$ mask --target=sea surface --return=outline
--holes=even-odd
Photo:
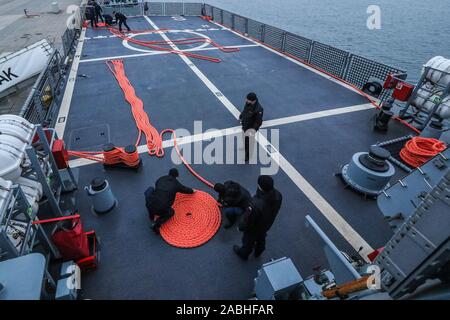
[[[204,2],[218,7],[283,29],[308,38],[315,40],[406,70],[409,75],[408,79],[414,82],[418,80],[421,72],[421,67],[431,58],[438,55],[450,58],[450,0],[335,0],[208,0]],[[381,29],[370,30],[367,26],[367,20],[370,15],[367,10],[370,5],[377,5],[380,9]]]

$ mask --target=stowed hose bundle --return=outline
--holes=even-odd
[[[446,144],[443,142],[432,138],[414,137],[405,144],[404,148],[400,151],[400,155],[401,159],[413,168],[417,168],[421,166],[435,156],[446,149]]]
[[[192,168],[183,157],[176,143],[176,135],[174,129],[166,129],[159,133],[157,129],[153,127],[145,110],[142,100],[136,96],[135,91],[125,73],[123,62],[122,60],[111,60],[106,62],[108,67],[115,77],[125,96],[126,101],[130,104],[132,111],[139,133],[135,145],[130,145],[124,148],[117,147],[112,144],[107,144],[103,147],[103,151],[68,151],[70,156],[88,159],[94,161],[101,162],[107,165],[112,165],[123,164],[132,168],[138,167],[140,163],[139,155],[137,149],[142,137],[142,133],[144,133],[149,155],[154,155],[160,158],[164,156],[163,141],[162,136],[167,133],[171,133],[173,137],[174,146],[179,157],[190,172],[203,183],[212,188],[214,184],[203,178],[196,172]]]

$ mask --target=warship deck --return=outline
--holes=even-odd
[[[102,241],[101,258],[98,270],[83,275],[83,298],[96,299],[245,299],[250,298],[256,273],[263,263],[285,256],[291,258],[303,276],[312,274],[315,266],[327,266],[320,239],[313,231],[305,226],[305,215],[311,215],[340,250],[352,254],[363,245],[362,255],[384,245],[393,235],[374,201],[345,188],[342,181],[334,175],[356,152],[367,151],[370,145],[411,133],[410,129],[393,121],[387,134],[373,132],[371,121],[375,111],[366,98],[348,86],[263,45],[216,24],[197,17],[135,17],[127,20],[133,30],[171,29],[163,34],[171,40],[205,36],[221,45],[240,47],[240,52],[225,53],[210,46],[200,48],[187,45],[178,48],[220,58],[220,64],[168,53],[154,52],[119,39],[103,28],[83,30],[56,125],[57,132],[63,137],[69,150],[99,150],[104,143],[111,142],[120,147],[136,142],[137,130],[130,109],[116,80],[107,67],[105,61],[118,58],[123,59],[126,73],[138,96],[144,101],[145,109],[152,123],[159,130],[184,128],[194,133],[194,121],[202,121],[203,130],[232,128],[227,131],[216,132],[216,136],[239,134],[239,123],[236,116],[243,107],[246,94],[252,91],[256,92],[264,109],[264,129],[279,129],[279,145],[270,148],[272,158],[277,160],[280,169],[274,177],[275,184],[284,197],[281,211],[268,235],[266,250],[260,258],[243,262],[233,253],[232,246],[241,242],[241,234],[234,228],[227,230],[223,228],[205,245],[192,249],[180,249],[171,246],[151,231],[144,202],[144,191],[173,166],[168,142],[164,158],[151,157],[145,152],[140,153],[143,165],[139,171],[123,170],[105,170],[102,164],[89,162],[83,159],[73,160],[71,165],[80,169],[77,197],[79,210],[86,227],[95,229]],[[229,179],[237,181],[254,193],[262,164],[192,164],[195,170],[211,182],[222,182]],[[91,201],[82,188],[97,176],[107,178],[118,201],[118,206],[110,213],[98,217],[90,212]],[[217,195],[192,175],[183,165],[179,165],[180,181],[184,184]],[[161,33],[136,35],[141,40],[163,40]],[[195,136],[190,141],[202,140]],[[262,138],[261,144],[270,145]],[[204,147],[211,141],[203,141]]]

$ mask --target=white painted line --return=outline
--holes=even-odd
[[[303,114],[276,119],[264,121],[262,127],[264,128],[282,125],[308,120],[337,115],[344,114],[352,112],[361,111],[371,109],[375,109],[371,103],[365,103],[367,104],[353,105],[355,106],[344,107],[314,112],[306,114]]]
[[[155,51],[155,52],[142,53],[138,54],[123,55],[106,57],[88,59],[84,59],[79,62],[81,63],[92,62],[109,60],[114,59],[124,59],[138,57],[148,56],[155,55],[167,54],[171,54],[173,53],[163,51],[159,52]],[[195,49],[196,48],[182,50],[180,51],[187,52],[207,51],[214,50],[219,50],[219,48],[213,47],[207,47],[209,48]],[[258,45],[253,44],[251,45],[226,46],[223,48],[240,48],[255,47]]]
[[[362,94],[359,91],[354,88],[323,73],[307,65],[302,63],[299,61],[281,53],[275,50],[241,34],[233,30],[223,26],[213,21],[209,21],[212,23],[218,26],[222,27],[236,35],[251,42],[256,44],[261,47],[266,49],[298,65],[325,78],[346,88],[360,95]]]
[[[192,62],[189,58],[184,55],[179,54],[180,57],[189,67],[212,92],[233,115],[237,119],[239,118],[240,112],[220,91]],[[161,32],[158,32],[164,40],[168,43],[171,48],[175,50],[179,50],[170,40],[167,35]],[[144,17],[155,30],[159,30],[159,27],[154,24],[152,20],[149,17],[145,16]]]
[[[362,248],[360,252],[361,256],[365,261],[369,262],[367,255],[375,250],[365,241],[325,199],[320,194],[295,168],[260,132],[258,132],[256,136],[257,141],[272,158],[297,186],[325,217],[338,231],[351,246],[358,252],[361,246]]]
[[[237,127],[233,127],[220,130],[211,130],[207,132],[199,134],[189,136],[181,137],[177,137],[177,145],[181,146],[182,145],[193,143],[200,141],[210,140],[216,138],[241,133],[242,130],[240,126],[235,126]],[[97,163],[99,162],[87,159],[79,158],[77,159],[71,160],[69,164],[71,168],[79,167]],[[162,146],[164,148],[174,147],[174,142],[173,138],[168,140],[164,140]],[[137,147],[137,152],[140,154],[149,152],[147,145],[142,145]]]
[[[362,245],[363,248],[361,252],[364,259],[368,259],[366,255],[374,250],[369,245],[342,217],[320,194],[278,151],[274,152],[275,149],[259,131],[256,137],[257,141],[271,156],[278,163],[280,167],[290,178],[305,195],[351,245],[357,252]],[[238,120],[240,112],[194,64],[187,57],[180,55],[183,60],[216,96],[233,115]],[[160,34],[170,45],[173,49],[178,50],[176,47],[165,34]],[[146,15],[145,17],[155,30],[159,29]],[[270,145],[271,151],[267,150]]]
[[[305,121],[314,119],[360,111],[368,110],[374,107],[370,104],[363,104],[352,106],[332,109],[310,113],[286,117],[264,121],[261,128],[266,128]],[[240,126],[236,126],[220,130],[211,130],[205,133],[177,138],[177,144],[180,145],[217,138],[240,133],[242,130]],[[78,167],[96,163],[95,161],[79,158],[81,159],[70,160],[70,167]],[[173,139],[163,141],[163,148],[173,147]],[[137,148],[138,153],[140,154],[148,152],[148,149],[146,145],[142,145]]]
[[[82,49],[85,37],[86,32],[86,28],[83,28],[80,35],[71,68],[68,78],[63,98],[58,115],[55,127],[55,130],[59,138],[62,139],[63,137],[68,118],[68,116],[74,89],[77,76],[77,73],[81,57]]]

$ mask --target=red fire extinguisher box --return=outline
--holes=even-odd
[[[415,87],[414,85],[404,82],[399,82],[396,86],[392,94],[392,97],[397,100],[405,102],[409,99]]]

